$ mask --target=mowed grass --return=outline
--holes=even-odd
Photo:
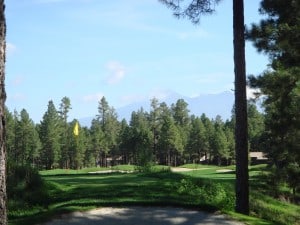
[[[254,190],[251,199],[262,212],[268,212],[263,215],[254,214],[256,217],[249,217],[240,215],[233,212],[234,198],[234,182],[235,178],[234,167],[221,167],[189,164],[184,166],[185,168],[196,169],[188,172],[173,173],[166,167],[156,167],[152,173],[121,173],[117,171],[134,171],[135,167],[126,165],[113,168],[117,172],[104,174],[88,174],[91,172],[107,170],[107,168],[92,168],[81,170],[58,170],[44,171],[40,172],[46,183],[49,195],[49,206],[47,209],[38,207],[30,210],[9,211],[10,219],[9,225],[19,225],[34,224],[47,220],[55,215],[80,210],[86,210],[104,206],[128,206],[132,205],[149,206],[177,206],[202,210],[211,211],[220,210],[248,224],[268,225],[273,224],[294,224],[289,222],[271,222],[270,213],[280,213],[284,211],[285,214],[292,212],[292,218],[296,218],[299,211],[299,206],[289,205],[284,204],[278,207],[278,202],[267,201],[266,196],[260,196],[258,192]],[[255,182],[262,167],[257,166],[250,169],[251,182]],[[269,221],[258,218],[256,216],[266,217]],[[282,220],[282,218],[273,217],[278,221]],[[276,211],[271,209],[276,204]]]

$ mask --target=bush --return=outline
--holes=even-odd
[[[177,191],[179,194],[183,194],[190,198],[192,202],[197,198],[200,204],[209,205],[225,210],[232,210],[234,207],[234,194],[230,192],[220,183],[209,181],[205,181],[197,179],[197,180],[189,178],[183,178],[179,183],[177,187]]]
[[[260,218],[264,218],[264,219],[282,224],[292,225],[295,224],[299,224],[296,222],[300,221],[299,210],[293,209],[294,208],[291,204],[277,200],[269,196],[258,193],[252,193],[251,198],[250,205],[251,213]]]
[[[154,166],[153,160],[153,156],[151,150],[147,149],[142,149],[144,150],[139,151],[137,157],[137,164],[135,170],[139,172],[148,173],[152,171],[152,167]]]
[[[39,205],[44,206],[48,206],[49,202],[49,197],[47,193],[47,190],[44,183],[37,170],[36,170],[29,166],[11,166],[8,168],[7,191],[9,201],[22,204],[28,206]]]

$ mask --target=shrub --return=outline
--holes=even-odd
[[[135,170],[139,172],[148,173],[152,171],[152,167],[154,166],[153,160],[153,156],[150,150],[148,149],[142,149],[142,150],[138,152],[137,159],[137,164]]]
[[[18,202],[27,206],[39,205],[44,206],[48,206],[49,202],[49,197],[47,193],[47,190],[44,183],[37,170],[36,170],[29,166],[10,166],[8,171],[7,188],[7,192],[9,201],[14,202]]]
[[[227,190],[223,184],[210,181],[205,181],[198,179],[184,178],[178,183],[177,190],[178,194],[185,194],[192,201],[198,200],[200,204],[206,205],[210,205],[216,207],[220,209],[232,210],[234,207],[234,194]]]
[[[277,222],[277,223],[290,225],[297,224],[298,221],[300,221],[299,210],[294,210],[292,205],[288,203],[284,202],[282,202],[269,196],[263,194],[257,193],[252,193],[250,201],[250,207],[252,214],[260,218],[263,218],[267,220]]]

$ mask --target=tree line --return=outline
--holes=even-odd
[[[68,114],[71,109],[71,103],[69,97],[63,97],[57,109],[53,101],[49,101],[47,108],[40,123],[35,124],[25,109],[19,112],[15,111],[13,113],[6,109],[7,130],[6,134],[7,142],[8,162],[20,165],[31,165],[39,169],[52,169],[56,168],[73,169],[95,166],[107,166],[119,164],[132,164],[146,166],[154,163],[163,165],[176,166],[186,163],[212,163],[220,165],[229,165],[235,163],[234,144],[234,129],[235,123],[234,114],[231,119],[224,122],[220,116],[210,120],[204,113],[200,116],[190,115],[187,103],[182,98],[169,106],[164,102],[159,102],[155,97],[151,101],[151,109],[149,113],[141,109],[132,112],[129,123],[125,119],[119,120],[114,108],[110,106],[104,96],[98,103],[98,113],[92,121],[90,127],[79,127],[78,136],[73,133],[77,120],[68,121]],[[264,129],[264,116],[257,109],[255,104],[248,102],[249,120],[249,142],[252,150],[259,150],[259,141]]]

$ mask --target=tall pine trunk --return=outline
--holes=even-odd
[[[7,223],[6,199],[7,198],[6,193],[6,160],[5,137],[5,119],[4,112],[6,96],[5,89],[5,61],[6,43],[5,41],[6,37],[6,24],[4,10],[5,12],[4,0],[0,0],[0,225],[6,225]]]
[[[236,160],[236,212],[244,214],[249,214],[249,195],[248,172],[248,147],[247,138],[248,134],[247,127],[247,103],[246,92],[245,49],[245,39],[244,16],[244,4],[243,0],[233,0],[233,27],[234,37],[233,41],[234,47],[234,62],[235,84],[235,109],[236,119],[235,138]]]

